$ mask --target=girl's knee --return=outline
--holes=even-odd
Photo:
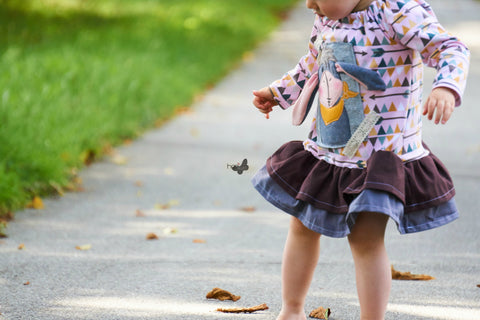
[[[290,232],[294,233],[294,234],[302,236],[315,237],[320,237],[320,234],[307,228],[298,218],[294,217],[291,218],[290,227]]]
[[[366,250],[370,250],[375,248],[384,246],[384,241],[385,231],[388,220],[388,216],[380,213],[370,212],[361,212],[358,216],[355,224],[351,233],[348,237],[349,244],[353,249]]]

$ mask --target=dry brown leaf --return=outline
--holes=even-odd
[[[27,282],[23,283],[23,285],[30,285],[30,282],[29,281],[25,281]]]
[[[40,197],[36,196],[34,196],[34,197],[30,203],[28,205],[27,203],[27,208],[31,208],[41,210],[39,209],[44,209],[44,205],[42,199]]]
[[[174,206],[178,206],[180,203],[181,202],[177,199],[172,199],[167,202],[169,203],[163,204],[158,204],[160,203],[155,204],[155,209],[160,210],[165,210],[170,208]]]
[[[215,310],[217,311],[227,313],[252,313],[258,311],[266,310],[270,308],[264,303],[265,304],[263,304],[248,308],[219,308]]]
[[[215,287],[208,293],[207,292],[206,298],[209,299],[217,299],[222,301],[229,300],[237,301],[238,300],[242,297],[234,295],[233,294],[225,290]]]
[[[144,217],[146,216],[141,210],[137,209],[135,214],[137,218],[138,217]]]
[[[78,250],[82,251],[86,251],[91,249],[92,245],[90,244],[86,244],[84,245],[76,246],[75,248]]]
[[[25,247],[26,246],[22,243],[18,246],[18,250],[23,250]]]
[[[309,317],[314,318],[328,320],[329,315],[330,317],[331,312],[330,308],[326,308],[320,307],[318,308],[313,310],[309,315]]]
[[[391,269],[392,277],[393,280],[415,280],[426,281],[435,279],[435,278],[429,275],[423,274],[413,274],[409,272],[401,272],[394,269],[393,265],[391,265]]]
[[[154,233],[149,233],[146,235],[146,239],[149,240],[156,240],[160,238]]]
[[[477,284],[477,287],[480,288],[480,284]]]
[[[248,206],[240,208],[241,211],[248,212],[252,212],[256,211],[256,207],[252,206]]]
[[[206,240],[202,239],[193,239],[193,243],[206,243]]]

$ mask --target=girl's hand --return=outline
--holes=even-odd
[[[433,89],[424,105],[423,110],[423,115],[428,115],[428,119],[432,120],[435,113],[435,124],[441,123],[444,124],[448,121],[455,107],[455,96],[452,90],[445,87],[438,87]]]
[[[258,108],[260,112],[265,113],[268,119],[268,113],[272,111],[273,107],[274,106],[278,104],[274,99],[273,95],[268,87],[261,88],[263,89],[253,91],[254,98],[253,101],[254,106]]]

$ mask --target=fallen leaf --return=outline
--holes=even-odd
[[[160,238],[154,233],[149,233],[146,235],[146,239],[149,240],[156,240]]]
[[[92,246],[91,244],[87,244],[83,245],[77,246],[75,248],[78,250],[85,251],[90,250]]]
[[[171,199],[167,204],[170,206],[178,206],[180,203],[181,202],[177,199]]]
[[[206,298],[209,299],[217,299],[222,301],[229,300],[237,301],[238,300],[242,297],[234,295],[233,294],[225,290],[215,287],[208,293],[207,292]]]
[[[263,304],[248,308],[219,308],[215,310],[217,311],[227,313],[252,313],[258,311],[266,310],[269,309],[267,305],[266,304]]]
[[[18,246],[18,250],[23,250],[25,247],[26,246],[22,243]]]
[[[476,286],[480,288],[480,284],[476,284],[478,285]]]
[[[135,213],[136,217],[144,217],[146,216],[141,210],[137,209]]]
[[[27,282],[23,283],[23,285],[30,285],[30,282],[29,281],[25,281]]]
[[[433,277],[428,275],[422,274],[413,274],[409,272],[401,272],[394,269],[393,265],[391,265],[391,269],[392,277],[393,280],[415,280],[426,281],[436,279]]]
[[[252,212],[256,211],[256,207],[252,206],[248,206],[240,208],[241,211],[248,212]]]
[[[313,310],[309,315],[309,317],[314,318],[328,320],[329,315],[330,317],[331,312],[330,308],[326,308],[320,307],[318,308]]]
[[[30,203],[28,205],[27,203],[27,208],[31,208],[41,210],[39,209],[44,209],[44,205],[42,199],[38,196],[34,196],[34,197]]]
[[[178,107],[175,109],[175,113],[179,115],[189,115],[195,113],[190,108],[183,106],[182,107]]]
[[[207,241],[203,239],[193,239],[193,241],[191,242],[196,243],[206,243]]]
[[[177,199],[173,199],[164,204],[159,203],[155,204],[155,209],[160,210],[165,210],[171,208],[173,206],[178,206],[180,203],[181,202]]]
[[[138,180],[138,181],[135,182],[135,185],[138,187],[143,187],[143,182]]]
[[[169,227],[165,228],[163,230],[164,235],[165,234],[174,234],[178,232],[179,231],[175,228]]]
[[[119,154],[114,154],[111,158],[111,162],[118,165],[123,165],[127,164],[127,157],[124,156]]]

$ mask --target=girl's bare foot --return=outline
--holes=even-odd
[[[296,314],[281,312],[278,316],[276,320],[305,320],[307,319],[305,313],[301,312],[303,313]]]

